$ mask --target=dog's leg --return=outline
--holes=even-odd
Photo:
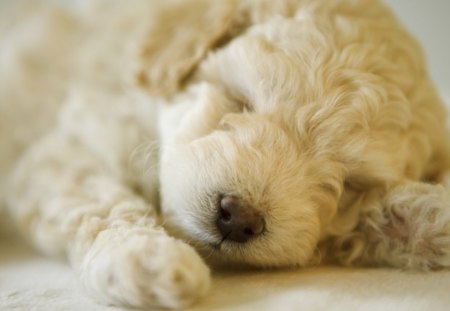
[[[360,221],[355,230],[351,233],[335,239],[333,243],[333,248],[341,262],[348,263],[352,262],[373,265],[388,265],[398,267],[414,269],[432,269],[450,266],[450,196],[448,190],[441,185],[416,182],[408,182],[396,186],[381,194],[374,193],[370,194],[371,199],[363,200],[367,204],[361,208]]]
[[[194,250],[186,244],[168,236],[163,229],[158,228],[155,209],[121,183],[99,158],[92,154],[75,138],[56,132],[35,145],[23,158],[14,172],[9,193],[9,205],[21,228],[37,247],[44,252],[51,255],[66,255],[79,274],[82,283],[89,293],[107,303],[138,307],[150,306],[167,307],[180,307],[190,303],[206,292],[209,284],[209,270]]]

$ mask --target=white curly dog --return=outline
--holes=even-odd
[[[375,0],[179,0],[78,1],[67,7],[32,1],[11,1],[0,9],[0,191],[20,229],[43,254],[66,257],[79,275],[80,281],[90,294],[106,303],[136,307],[183,307],[207,293],[210,281],[209,269],[204,262],[242,264],[264,267],[303,266],[325,262],[432,269],[450,266],[450,197],[442,184],[450,165],[450,151],[445,110],[428,76],[421,49],[383,4]]]

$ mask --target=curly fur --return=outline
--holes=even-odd
[[[303,266],[325,262],[390,266],[415,269],[444,268],[450,266],[450,195],[443,185],[450,163],[445,110],[429,78],[421,49],[384,6],[377,0],[248,0],[92,1],[78,1],[71,9],[37,2],[3,5],[0,21],[0,192],[20,228],[36,247],[48,255],[67,257],[88,293],[107,303],[137,307],[151,306],[176,308],[188,305],[206,293],[210,282],[209,269],[203,262],[247,264],[260,267]],[[266,232],[244,244],[223,240],[215,225],[218,198],[225,193],[237,195],[265,216]]]

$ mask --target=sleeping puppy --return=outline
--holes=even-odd
[[[206,294],[211,277],[202,257],[213,263],[243,264],[261,267],[304,266],[325,262],[366,265],[381,265],[424,270],[450,266],[450,198],[443,185],[450,163],[450,148],[447,138],[445,109],[430,81],[420,48],[383,4],[375,0],[238,0],[142,1],[79,3],[71,10],[42,6],[11,11],[29,17],[9,28],[1,28],[4,39],[0,78],[3,83],[0,122],[9,131],[1,134],[2,190],[18,226],[37,248],[49,255],[67,257],[88,293],[105,303],[136,307],[184,307]]]

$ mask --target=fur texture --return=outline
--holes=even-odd
[[[129,306],[183,307],[207,293],[210,272],[199,254],[212,263],[242,263],[260,267],[303,266],[330,261],[345,264],[387,265],[418,270],[450,266],[450,198],[442,184],[450,163],[450,146],[447,138],[446,112],[429,79],[421,49],[383,5],[377,0],[242,0],[105,1],[78,1],[70,8],[26,2],[2,7],[0,59],[0,191],[19,227],[38,249],[49,255],[67,257],[89,293],[107,303]],[[219,201],[222,194],[235,194],[265,217],[266,231],[243,244],[223,239],[215,225]]]

